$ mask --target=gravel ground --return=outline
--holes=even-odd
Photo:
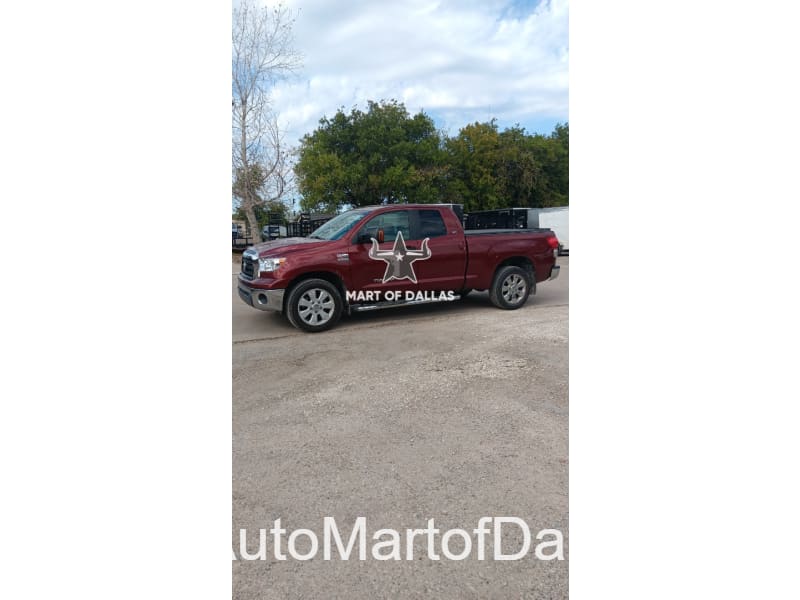
[[[297,332],[278,315],[254,310],[240,302],[233,289],[233,544],[238,554],[238,529],[247,528],[255,551],[258,531],[280,517],[285,529],[311,528],[322,540],[323,516],[332,516],[347,536],[357,516],[366,517],[368,535],[380,528],[423,528],[431,517],[439,530],[475,528],[481,516],[518,516],[529,524],[533,535],[545,528],[561,529],[568,543],[568,258],[561,258],[561,278],[540,284],[539,294],[518,311],[503,311],[490,306],[487,295],[478,293],[461,302],[354,315],[329,332],[314,335]],[[518,561],[477,560],[475,552],[464,561],[428,560],[423,538],[417,538],[413,561],[368,560],[322,560],[322,549],[312,561],[276,561],[270,549],[267,561],[233,561],[234,598],[567,598],[568,561],[537,561],[532,553]],[[517,530],[511,526],[503,544],[519,545]],[[298,542],[300,552],[309,547]]]

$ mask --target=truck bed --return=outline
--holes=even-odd
[[[529,229],[492,229],[468,230],[464,232],[467,249],[467,266],[465,274],[465,288],[476,289],[488,289],[491,284],[493,275],[499,256],[510,254],[528,258],[533,268],[535,282],[542,282],[550,277],[551,268],[555,263],[553,252],[546,238],[552,237],[552,230],[544,228],[531,228]]]
[[[465,230],[464,233],[467,236],[493,235],[504,234],[527,233],[546,233],[551,231],[551,229],[545,228],[530,228],[526,229],[485,229]]]

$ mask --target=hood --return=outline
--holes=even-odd
[[[292,253],[299,250],[307,250],[316,247],[326,245],[331,243],[330,241],[300,237],[295,237],[291,238],[283,238],[265,242],[253,246],[247,250],[253,250],[258,253],[259,258],[263,258],[272,255]]]

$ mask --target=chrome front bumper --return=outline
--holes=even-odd
[[[549,280],[554,280],[559,276],[560,270],[560,265],[554,265],[551,269]]]
[[[238,292],[241,299],[246,303],[252,307],[261,310],[272,310],[282,312],[283,306],[284,289],[277,289],[269,290],[254,288],[248,286],[239,279],[238,286]]]

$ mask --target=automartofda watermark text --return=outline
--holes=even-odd
[[[321,548],[324,560],[402,560],[414,560],[420,545],[424,545],[426,558],[436,561],[444,559],[458,561],[474,556],[479,560],[511,561],[532,557],[543,561],[564,560],[563,533],[557,529],[542,529],[533,537],[527,522],[517,517],[505,516],[501,517],[483,517],[478,520],[477,527],[471,530],[454,528],[442,531],[436,527],[434,519],[427,520],[427,527],[399,530],[388,528],[378,529],[369,534],[366,517],[358,517],[348,532],[340,529],[333,517],[324,517],[321,537],[313,530],[302,528],[289,531],[282,526],[280,518],[276,519],[270,529],[263,528],[248,535],[247,529],[240,529],[238,554],[234,549],[233,560],[268,560],[271,554],[273,560],[283,561],[288,559],[307,561],[317,557]],[[510,549],[508,540],[504,541],[504,532],[513,536],[516,546]]]

